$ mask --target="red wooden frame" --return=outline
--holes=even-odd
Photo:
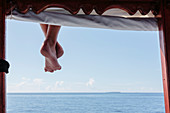
[[[138,9],[141,13],[141,14],[145,15],[150,11],[152,11],[154,15],[157,15],[159,13],[160,7],[160,0],[11,0],[11,2],[8,2],[6,8],[6,12],[9,13],[12,6],[12,9],[17,8],[20,13],[25,13],[31,8],[33,11],[34,12],[38,14],[39,13],[45,9],[49,7],[58,7],[63,8],[67,10],[71,13],[73,14],[77,14],[80,9],[81,7],[85,14],[89,14],[91,13],[93,9],[100,15],[105,11],[112,8],[119,8],[124,10],[130,14],[131,15],[135,14]]]
[[[0,0],[0,58],[5,59],[5,14],[10,14],[10,11],[14,9],[15,8],[21,13],[27,13],[27,12],[30,8],[37,14],[49,7],[58,7],[63,8],[67,10],[71,13],[73,14],[77,14],[81,7],[83,9],[84,13],[88,15],[89,14],[91,13],[93,9],[100,15],[105,11],[112,8],[119,8],[124,10],[130,14],[131,15],[135,14],[138,9],[142,13],[140,14],[146,15],[150,10],[155,15],[161,17],[158,22],[160,38],[160,50],[161,54],[162,74],[164,90],[165,109],[166,113],[170,113],[170,102],[169,98],[170,94],[170,86],[169,82],[170,78],[170,0],[6,0]],[[5,74],[1,72],[0,73],[0,113],[5,113]]]
[[[5,9],[4,11],[5,7],[5,3],[7,2],[0,0],[0,57],[1,59],[5,59]],[[6,97],[5,99],[6,96],[5,91],[5,74],[4,72],[0,72],[0,113],[5,113],[6,111],[5,107],[6,108],[5,104],[6,105],[5,101]]]

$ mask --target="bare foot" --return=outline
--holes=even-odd
[[[45,60],[45,69],[44,67],[45,72],[54,72],[53,68],[50,63],[47,59],[46,57]]]
[[[49,40],[45,40],[40,51],[43,56],[45,56],[45,62],[46,60],[45,65],[45,71],[53,72],[54,71],[62,69],[61,68],[61,67],[58,62],[56,52],[55,45],[57,44],[50,44],[50,41]]]
[[[55,47],[56,51],[57,58],[60,58],[64,53],[62,46],[57,42]],[[45,59],[45,69],[44,67],[45,72],[54,72],[54,71],[48,59],[46,57]]]
[[[57,42],[56,46],[55,46],[57,58],[60,58],[64,53],[62,46]]]
[[[61,45],[57,42],[56,46],[55,46],[57,58],[60,58],[64,53],[64,51]],[[45,58],[45,69],[44,67],[45,72],[49,71],[50,72],[54,72],[54,69],[53,71],[50,63],[48,60],[48,59]]]

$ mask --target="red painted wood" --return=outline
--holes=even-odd
[[[0,0],[0,57],[1,59],[5,59],[5,9],[4,11],[5,7],[5,4],[6,0]],[[6,105],[5,98],[6,100],[5,87],[5,73],[0,72],[0,113],[5,113],[6,111]]]
[[[170,8],[169,10],[167,2],[166,0],[162,0],[161,7],[161,13],[160,11],[162,18],[160,18],[158,23],[159,27],[160,46],[161,59],[162,71],[163,86],[164,90],[164,94],[165,108],[166,113],[170,113],[170,84],[169,82],[170,78],[170,20],[169,22],[170,18]]]
[[[169,78],[167,70],[167,60],[164,47],[165,43],[164,42],[164,35],[162,27],[161,29],[162,25],[161,24],[160,28],[161,28],[159,32],[160,40],[160,50],[161,58],[162,72],[163,85],[164,93],[165,108],[166,113],[170,113],[169,110]]]
[[[39,13],[45,9],[49,7],[58,7],[63,8],[67,10],[71,13],[73,14],[77,14],[81,7],[83,9],[84,13],[88,15],[89,14],[91,13],[93,9],[100,15],[106,11],[107,10],[113,8],[119,8],[124,10],[128,13],[132,15],[136,13],[137,9],[138,10],[142,13],[141,14],[145,15],[150,11],[152,11],[156,16],[159,12],[160,8],[160,0],[12,0],[12,4],[8,3],[7,2],[7,7],[6,11],[7,15],[9,13],[11,9],[9,8],[17,8],[18,11],[22,13],[26,13],[31,7],[32,11],[38,14]]]

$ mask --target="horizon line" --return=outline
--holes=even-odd
[[[111,93],[109,94],[114,93],[112,94],[117,93],[165,93],[163,92],[8,92],[5,94],[20,94],[18,93],[23,94],[42,94],[42,93],[47,94],[54,93],[52,94],[57,93]]]

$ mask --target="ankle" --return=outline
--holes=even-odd
[[[56,41],[48,39],[47,38],[44,42],[49,44],[51,46],[55,46],[56,45]]]

